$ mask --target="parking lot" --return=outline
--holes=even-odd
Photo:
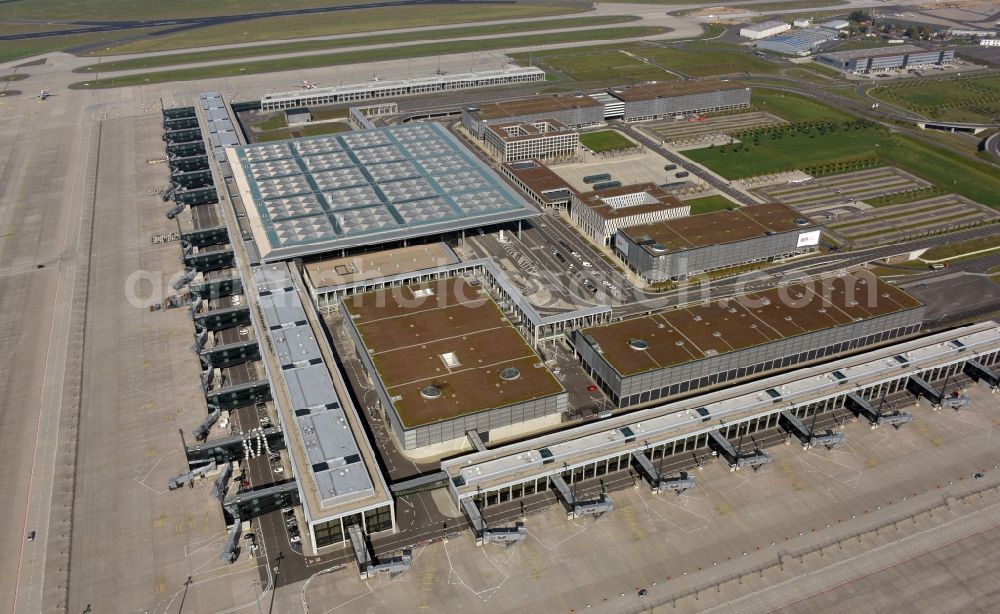
[[[566,162],[553,164],[549,167],[574,188],[582,192],[593,191],[593,186],[583,181],[586,176],[607,173],[611,175],[611,180],[621,181],[623,185],[651,182],[658,184],[671,183],[679,181],[698,182],[697,178],[690,176],[678,178],[676,173],[685,172],[686,168],[678,167],[668,171],[664,169],[671,162],[657,153],[640,146],[636,149],[631,149],[621,153],[596,154],[588,153],[583,154],[582,161]]]
[[[988,222],[997,218],[997,213],[991,209],[958,195],[948,194],[907,203],[870,209],[860,212],[846,212],[838,217],[836,223],[827,223],[827,229],[833,231],[845,241],[860,247],[891,243],[911,237],[955,229]]]
[[[780,201],[821,222],[840,219],[841,215],[854,213],[870,208],[863,202],[867,198],[885,196],[930,187],[929,183],[902,170],[892,167],[880,167],[865,170],[815,178],[795,183],[773,185],[752,189],[753,193],[768,201]]]
[[[683,119],[672,119],[641,123],[640,129],[653,137],[668,143],[677,150],[689,149],[730,142],[729,134],[744,130],[788,123],[785,120],[769,113],[761,112],[749,112],[699,118],[694,116]]]
[[[310,611],[333,612],[373,611],[401,607],[423,611],[470,609],[480,612],[544,611],[549,612],[631,612],[658,605],[672,605],[680,611],[701,611],[739,601],[742,611],[768,611],[792,604],[802,612],[834,587],[856,582],[870,604],[916,611],[939,611],[946,597],[974,603],[993,589],[980,570],[963,582],[956,575],[976,568],[975,562],[952,551],[953,567],[932,566],[927,580],[943,592],[928,596],[905,582],[892,594],[865,579],[870,572],[900,564],[920,566],[922,555],[961,540],[983,540],[997,548],[996,511],[1000,505],[1000,471],[994,470],[999,398],[976,386],[971,407],[959,412],[916,407],[914,423],[898,431],[855,423],[844,426],[846,442],[836,449],[803,449],[795,442],[769,449],[776,461],[759,474],[746,469],[734,473],[716,461],[692,473],[699,485],[684,495],[651,494],[644,485],[611,492],[616,510],[601,517],[567,520],[562,507],[553,504],[525,517],[529,537],[519,545],[476,547],[469,533],[416,549],[410,573],[362,581],[353,572],[315,576],[301,593]],[[972,555],[989,548],[980,544]]]

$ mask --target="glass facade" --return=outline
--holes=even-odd
[[[794,407],[778,406],[768,414],[755,416],[732,422],[719,431],[728,439],[734,441],[741,437],[778,427],[780,418],[780,412],[786,409],[801,420],[826,412],[845,407],[846,395],[852,392],[872,401],[907,389],[908,373],[894,379],[860,389],[849,387],[839,394]],[[477,493],[473,498],[481,509],[497,505],[548,490],[549,477],[548,475],[530,479],[519,483]],[[631,452],[624,452],[566,469],[561,474],[567,485],[629,469],[631,462]],[[702,449],[708,450],[708,431],[643,448],[641,452],[651,460],[655,461],[675,455]],[[964,360],[950,364],[922,371],[919,376],[929,382],[938,382],[961,374],[965,365]],[[992,367],[1000,361],[1000,351],[993,351],[974,358],[986,367]]]
[[[317,548],[340,544],[348,539],[347,527],[351,525],[358,525],[365,529],[366,533],[370,534],[393,529],[393,520],[390,505],[380,507],[313,525],[313,530]]]

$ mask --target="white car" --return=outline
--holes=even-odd
[[[274,467],[273,467],[272,471],[276,474],[282,474],[283,472],[283,467],[279,465]]]
[[[582,261],[582,265],[585,267],[592,267],[592,265],[590,262],[586,261]]]
[[[298,534],[294,536],[290,537],[290,542],[293,543],[299,543],[301,542],[301,538]]]

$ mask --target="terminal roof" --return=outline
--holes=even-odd
[[[690,80],[684,81],[654,82],[607,90],[612,96],[626,102],[632,102],[698,94],[743,89],[748,88],[745,84],[732,81],[725,82],[721,81],[699,81]]]
[[[560,393],[563,388],[530,347],[481,288],[471,285],[461,277],[452,277],[425,284],[404,286],[355,295],[344,300],[344,306],[372,358],[380,379],[404,424],[411,427]],[[504,378],[501,373],[506,367],[518,370],[516,378]],[[433,399],[423,393],[429,385],[441,393]]]
[[[569,94],[558,94],[547,96],[538,96],[529,98],[489,103],[470,108],[471,112],[481,119],[487,120],[560,111],[578,108],[599,107],[603,104],[585,95]]]
[[[727,243],[759,237],[767,233],[777,233],[810,227],[814,224],[790,207],[780,203],[770,203],[739,207],[735,205],[732,209],[719,211],[626,228],[619,230],[634,242],[651,241],[663,248],[658,254]]]
[[[313,287],[317,289],[342,286],[425,269],[429,269],[458,262],[458,256],[443,241],[374,252],[369,252],[340,258],[326,259],[306,263],[303,267]]]
[[[716,355],[740,350],[794,336],[917,307],[921,304],[902,291],[872,275],[858,276],[847,274],[805,283],[796,283],[766,291],[750,293],[731,299],[662,312],[581,331],[598,345],[605,360],[624,377],[678,365]],[[629,343],[634,340],[643,341],[649,346],[638,350]]]
[[[394,241],[537,216],[538,210],[520,197],[439,124],[431,123],[389,127],[227,149],[246,212],[255,245],[264,260],[275,260],[359,246]]]
[[[685,207],[684,203],[669,194],[661,187],[654,183],[640,183],[584,193],[579,195],[580,201],[597,215],[604,219],[610,220],[671,209]],[[616,206],[609,204],[608,199],[643,193],[647,194],[647,199],[640,203],[621,206]]]

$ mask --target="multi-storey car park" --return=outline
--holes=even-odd
[[[603,125],[605,121],[604,105],[583,93],[542,96],[477,105],[466,106],[462,109],[461,124],[470,133],[480,139],[485,138],[486,129],[491,123],[507,124],[517,122],[533,122],[548,119],[557,121],[564,125],[574,129]]]
[[[687,217],[690,213],[690,207],[668,193],[654,182],[634,185],[622,186],[584,193],[571,192],[570,217],[592,240],[601,245],[609,245],[618,230],[632,226],[648,224],[673,219]]]
[[[573,345],[585,368],[617,408],[629,407],[810,362],[919,331],[924,315],[923,305],[899,289],[871,275],[858,276],[846,274],[759,292],[753,292],[731,299],[680,308],[573,332]]]
[[[705,81],[682,81],[680,82],[656,82],[609,90],[609,94],[624,103],[621,118],[627,122],[638,122],[694,114],[749,108],[752,88],[739,82]]]
[[[879,49],[864,49],[823,53],[816,57],[820,64],[828,66],[845,73],[864,74],[934,65],[942,65],[952,63],[955,51],[950,49],[936,50],[927,50],[910,44]]]
[[[671,474],[694,466],[694,459],[735,451],[739,457],[725,459],[737,468],[750,455],[745,451],[754,435],[778,427],[808,441],[811,435],[808,424],[820,417],[847,410],[875,426],[903,424],[913,417],[882,402],[888,396],[905,391],[939,405],[948,391],[935,385],[961,374],[996,385],[996,366],[1000,360],[1000,326],[995,322],[985,322],[872,350],[857,355],[580,426],[529,440],[442,461],[454,501],[483,529],[482,515],[496,509],[502,513],[506,502],[526,503],[522,499],[558,496],[571,512],[575,511],[573,491],[619,471],[634,470],[656,490],[670,486]],[[516,516],[509,507],[507,517]]]
[[[484,135],[484,144],[491,155],[501,162],[506,163],[534,159],[556,159],[574,157],[579,147],[579,134],[557,120],[548,119],[529,122],[511,122],[487,125]]]
[[[336,135],[227,149],[255,252],[266,261],[403,242],[417,238],[455,234],[471,228],[517,221],[537,215],[539,211],[514,192],[441,125],[427,123],[351,132]]]
[[[343,299],[344,320],[361,361],[378,390],[379,404],[403,450],[423,449],[423,454],[465,446],[470,430],[487,439],[500,439],[557,424],[568,405],[565,390],[526,341],[509,322],[478,282],[468,282],[461,277],[451,277],[432,283],[389,288]]]
[[[619,229],[615,236],[614,251],[631,269],[648,282],[682,279],[693,274],[789,256],[814,250],[819,243],[821,231],[815,224],[791,208],[780,203],[754,205]]]
[[[374,81],[366,83],[317,88],[265,95],[261,101],[261,111],[271,111],[323,105],[343,104],[432,93],[464,90],[545,81],[545,72],[535,67],[520,67],[512,66],[501,70],[447,75],[437,75],[397,81]]]

